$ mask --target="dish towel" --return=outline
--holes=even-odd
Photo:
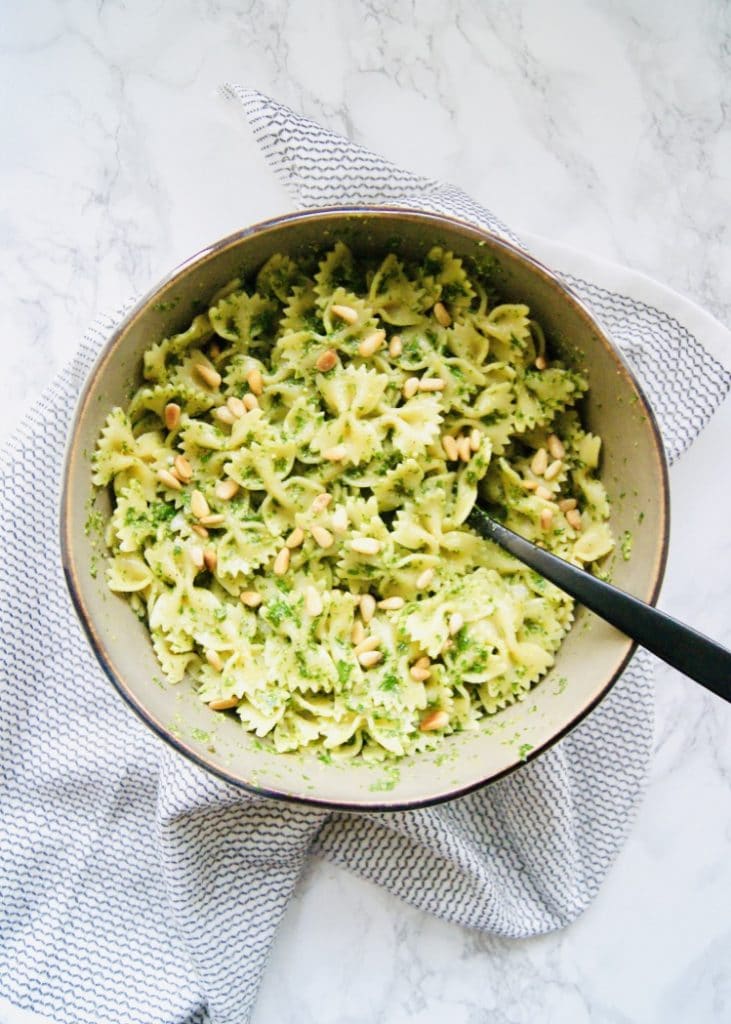
[[[0,994],[12,1003],[70,1024],[241,1024],[249,1019],[272,939],[308,856],[321,855],[374,881],[417,906],[456,923],[511,937],[529,936],[563,927],[589,906],[628,832],[645,780],[653,740],[653,693],[650,657],[639,654],[601,705],[562,742],[510,778],[437,808],[386,814],[333,813],[249,796],[194,767],[148,732],[109,687],[75,620],[59,563],[57,508],[63,447],[77,396],[90,367],[124,311],[91,326],[75,358],[48,388],[2,456],[0,470],[0,772]],[[301,206],[347,203],[401,205],[448,212],[512,238],[504,224],[457,189],[407,173],[257,93],[227,86],[224,95],[240,103],[272,168]],[[730,388],[731,374],[678,319],[640,299],[570,275],[569,282],[608,328],[642,380],[658,416],[671,461],[687,448]],[[703,321],[721,349],[727,333],[708,317]]]

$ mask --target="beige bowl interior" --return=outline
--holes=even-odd
[[[93,497],[89,457],[109,409],[126,402],[131,382],[140,380],[141,353],[152,343],[188,324],[197,301],[206,300],[229,279],[255,271],[273,252],[304,253],[343,240],[356,251],[398,250],[415,257],[438,243],[477,261],[492,274],[505,301],[525,301],[546,329],[550,342],[587,371],[591,386],[585,409],[589,428],[604,438],[602,476],[613,504],[613,527],[617,538],[628,530],[634,539],[631,557],[626,561],[619,552],[609,560],[615,584],[649,602],[656,598],[664,569],[668,528],[666,465],[654,419],[636,383],[597,324],[545,268],[501,240],[454,220],[404,210],[366,210],[316,211],[279,219],[230,236],[185,263],[139,304],[109,341],[84,389],[69,442],[61,516],[64,565],[76,608],[104,670],[126,700],[158,734],[197,762],[234,783],[275,796],[366,809],[404,807],[438,801],[494,780],[545,750],[595,706],[620,673],[634,647],[628,639],[582,608],[559,653],[554,668],[524,701],[492,717],[481,732],[448,737],[439,753],[408,757],[388,766],[325,765],[312,755],[274,755],[265,750],[229,716],[213,713],[196,698],[188,682],[170,687],[163,682],[145,629],[124,600],[109,592],[104,581],[102,543],[95,531],[85,532],[91,501],[106,519],[111,505],[105,492]],[[99,699],[115,699],[110,688]]]

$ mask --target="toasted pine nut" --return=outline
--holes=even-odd
[[[217,553],[214,547],[209,547],[204,552],[204,563],[207,569],[211,572],[215,571],[217,564]]]
[[[352,550],[360,554],[369,555],[375,555],[379,553],[381,549],[381,542],[374,538],[368,537],[361,537],[353,539],[349,544]]]
[[[369,335],[361,341],[358,347],[358,354],[365,358],[372,356],[380,349],[385,339],[385,330],[379,329]]]
[[[377,649],[380,644],[380,638],[372,634],[367,636],[356,645],[353,652],[357,655]]]
[[[283,576],[287,572],[290,562],[290,549],[284,546],[278,553],[273,564],[273,571],[276,576]]]
[[[559,500],[558,506],[564,513],[577,508],[577,500],[573,498]]]
[[[341,320],[350,325],[356,323],[358,319],[358,314],[356,310],[349,306],[345,305],[331,305],[330,310],[331,314],[337,317]]]
[[[439,392],[445,389],[445,381],[440,378],[430,378],[420,378],[418,382],[418,390],[421,392]]]
[[[472,429],[469,436],[470,447],[473,452],[479,451],[482,439],[482,434],[478,427]]]
[[[198,546],[191,546],[188,550],[190,560],[197,569],[202,569],[204,565],[204,557],[203,550]]]
[[[468,435],[463,435],[456,439],[457,448],[460,460],[466,463],[470,461],[471,455],[470,439]]]
[[[355,620],[351,632],[351,642],[357,647],[363,640],[365,636],[365,629],[362,621],[358,620]]]
[[[538,370],[542,371],[546,369],[548,365],[546,358],[542,355],[539,355],[535,360],[535,366]]]
[[[175,490],[181,490],[182,486],[181,481],[169,471],[164,469],[158,470],[158,478],[167,488]]]
[[[566,520],[572,528],[578,531],[582,530],[582,521],[580,512],[576,509],[571,509],[566,512]]]
[[[547,530],[551,528],[553,517],[553,511],[550,509],[543,509],[540,514],[540,525],[542,530]]]
[[[435,574],[435,568],[429,567],[420,574],[416,580],[416,585],[417,589],[424,589],[430,585],[434,578]]]
[[[209,344],[208,349],[209,358],[213,360],[217,359],[221,354],[221,350],[220,346],[217,341],[214,340]]]
[[[361,595],[359,604],[361,616],[365,624],[369,623],[373,617],[376,607],[376,602],[374,597],[370,593],[366,593]]]
[[[539,486],[537,482],[533,480],[527,479],[522,479],[521,484],[526,490],[531,491],[535,491]]]
[[[256,608],[261,604],[263,599],[261,595],[255,591],[249,590],[247,591],[243,591],[240,595],[240,599],[244,605],[250,608]]]
[[[179,405],[175,403],[169,403],[165,406],[164,413],[164,420],[167,429],[171,431],[176,429],[180,421],[181,409]]]
[[[450,617],[448,623],[448,630],[451,636],[457,635],[464,625],[464,619],[461,613],[455,611]]]
[[[378,602],[378,608],[383,610],[390,611],[399,610],[404,607],[405,602],[403,597],[397,596],[391,596]]]
[[[442,302],[440,301],[434,304],[433,311],[434,315],[438,323],[443,327],[448,327],[452,324],[452,319],[448,311]]]
[[[535,495],[539,498],[547,501],[552,500],[553,496],[552,492],[549,489],[542,485],[538,485],[535,490]]]
[[[334,541],[333,535],[325,528],[319,525],[314,525],[311,529],[312,536],[315,541],[321,548],[326,549],[331,547]]]
[[[397,358],[402,354],[403,348],[403,343],[400,335],[394,335],[391,339],[389,345],[389,354],[391,358]]]
[[[419,388],[419,379],[415,377],[410,377],[404,382],[403,389],[403,394],[406,399],[412,398],[416,393]]]
[[[239,698],[234,696],[235,697],[217,699],[209,702],[208,707],[214,711],[222,711],[234,708],[239,704],[240,700]]]
[[[409,670],[409,673],[412,679],[416,681],[425,681],[432,675],[428,668],[412,665]]]
[[[534,474],[539,476],[545,473],[548,463],[548,455],[545,448],[541,448],[536,451],[531,462],[531,469]]]
[[[210,649],[206,651],[206,659],[211,666],[217,671],[221,671],[224,666],[219,654],[214,650]]]
[[[225,520],[225,516],[219,512],[214,514],[211,514],[201,517],[200,522],[207,527],[216,527],[223,524]]]
[[[223,405],[216,408],[213,413],[216,419],[225,424],[230,426],[234,424],[235,418],[228,406]]]
[[[254,367],[247,372],[246,379],[251,393],[257,396],[262,394],[264,386],[261,372],[258,368]]]
[[[246,411],[251,411],[259,407],[259,403],[255,394],[248,392],[250,393],[245,394],[242,400]]]
[[[555,478],[561,471],[563,467],[563,462],[559,459],[555,459],[547,468],[544,474],[544,478],[549,481]]]
[[[239,490],[239,486],[237,482],[229,478],[220,481],[216,484],[215,491],[216,496],[221,500],[227,501],[235,497]]]
[[[565,448],[559,437],[555,434],[550,434],[547,440],[547,447],[550,454],[554,459],[563,459],[565,456]]]
[[[210,514],[210,508],[204,496],[201,491],[196,489],[191,493],[190,507],[191,511],[196,518],[200,519]]]
[[[449,716],[447,712],[443,710],[437,710],[427,714],[420,722],[420,730],[426,732],[439,730],[445,728],[449,722]]]
[[[424,668],[428,668],[431,664],[431,659],[427,656],[422,656],[413,664],[417,667]]]
[[[209,534],[205,527],[202,526],[198,523],[192,524],[191,529],[199,536],[205,539],[208,538]]]
[[[187,458],[179,454],[174,458],[174,465],[175,473],[179,479],[185,483],[187,483],[192,479],[193,471],[191,464]]]
[[[459,451],[456,439],[450,435],[444,434],[441,439],[443,448],[449,461],[457,461],[459,458]]]
[[[197,363],[193,368],[203,382],[209,387],[216,390],[220,386],[222,379],[220,373],[213,368],[203,363]]]
[[[367,668],[372,667],[381,661],[383,657],[382,652],[375,650],[367,651],[358,656],[358,660],[362,668]]]
[[[308,615],[315,617],[319,616],[323,610],[323,604],[321,596],[318,590],[313,585],[308,585],[305,591],[305,609]]]
[[[305,535],[303,529],[297,526],[290,533],[285,542],[286,547],[292,550],[301,546],[304,540]]]
[[[338,361],[338,356],[334,349],[328,349],[319,356],[315,364],[315,366],[318,371],[323,373],[328,372],[334,368]]]
[[[334,531],[341,534],[346,532],[348,527],[348,519],[346,510],[344,506],[338,506],[331,515],[331,526]]]
[[[323,511],[332,501],[332,497],[330,494],[323,492],[314,498],[311,506],[311,510],[316,513]]]
[[[337,445],[323,452],[323,458],[329,461],[336,462],[344,460],[347,454],[347,450],[344,445]]]
[[[239,418],[245,414],[246,408],[241,398],[234,396],[229,396],[226,403],[230,411],[235,418]]]

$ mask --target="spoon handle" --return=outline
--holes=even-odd
[[[486,539],[492,540],[612,625],[669,664],[727,701],[731,702],[731,651],[655,608],[533,544],[500,524],[476,506],[468,518],[467,523]]]

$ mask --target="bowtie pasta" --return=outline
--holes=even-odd
[[[126,407],[111,411],[94,456],[94,484],[113,488],[114,510],[107,528],[109,588],[126,596],[149,628],[154,651],[170,684],[190,675],[211,710],[235,712],[244,727],[282,753],[314,746],[322,759],[395,757],[435,746],[445,734],[480,728],[480,721],[524,696],[548,669],[572,621],[572,599],[464,524],[477,497],[509,527],[578,565],[593,563],[612,549],[607,496],[597,476],[601,440],[584,429],[575,407],[587,387],[584,376],[548,354],[543,333],[524,304],[498,304],[484,279],[449,252],[435,246],[418,265],[389,254],[379,262],[358,259],[340,242],[310,269],[282,254],[271,257],[252,282],[232,281],[184,331],[151,345],[144,355],[144,382]]]

